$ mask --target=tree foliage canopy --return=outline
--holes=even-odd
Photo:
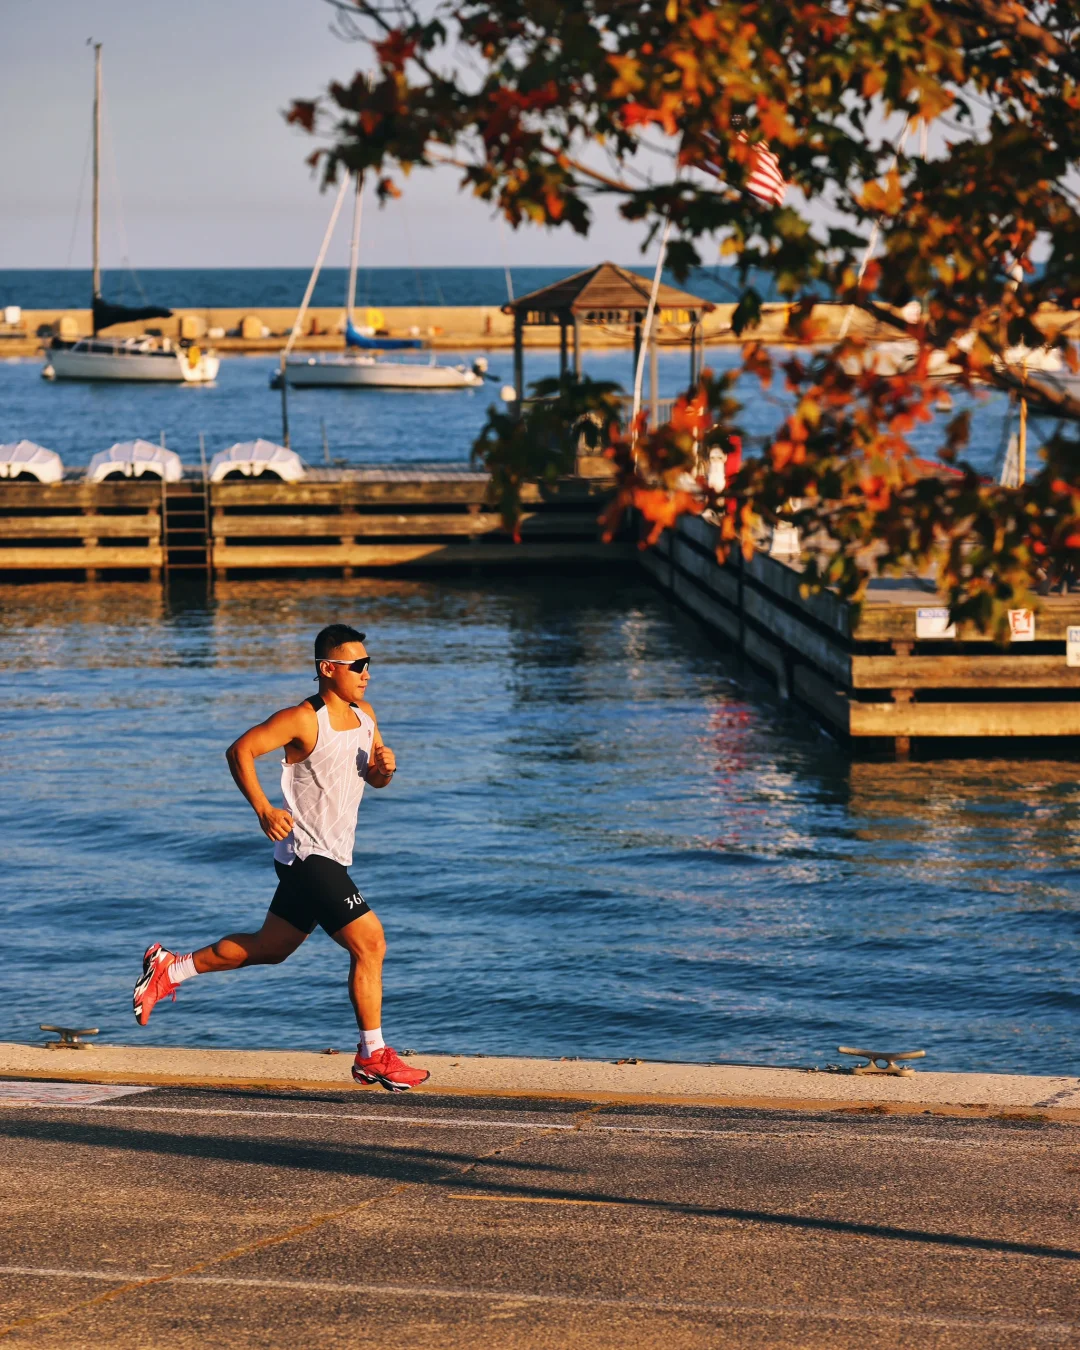
[[[329,180],[342,168],[373,175],[384,198],[414,169],[449,162],[460,166],[463,184],[516,226],[526,222],[588,234],[595,197],[614,194],[625,217],[653,230],[671,221],[670,265],[682,276],[719,248],[745,282],[734,325],[742,332],[759,316],[760,300],[746,279],[763,269],[788,301],[791,339],[813,340],[812,301],[823,292],[873,314],[914,345],[910,368],[887,376],[856,340],[776,358],[751,343],[745,363],[764,380],[782,377],[793,405],[758,458],[751,456],[730,490],[724,518],[726,546],[749,546],[755,530],[797,500],[800,524],[819,544],[806,577],[857,596],[871,568],[936,568],[958,617],[993,626],[1039,576],[1059,576],[1080,557],[1080,446],[1063,428],[1047,444],[1045,468],[1019,490],[987,483],[962,462],[967,423],[954,418],[942,432],[941,459],[960,468],[929,475],[915,464],[908,433],[932,415],[929,354],[943,350],[960,368],[960,379],[1019,388],[1026,375],[1002,358],[1009,347],[1045,341],[1036,320],[1047,307],[1079,313],[1080,9],[1070,0],[833,0],[829,2],[697,0],[433,0],[331,0],[342,34],[369,44],[371,57],[352,82],[293,105],[288,118],[321,139],[313,158]],[[620,502],[635,502],[656,519],[698,502],[675,497],[700,433],[737,433],[740,413],[730,383],[706,375],[666,429],[612,431],[610,453],[620,468]],[[767,141],[793,191],[783,207],[764,208],[745,190],[754,146]],[[507,449],[552,442],[492,419],[483,452],[534,472],[545,467]],[[1046,380],[1031,380],[1024,392],[1062,415],[1080,416],[1080,401]],[[872,231],[876,255],[859,275]]]

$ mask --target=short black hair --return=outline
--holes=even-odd
[[[339,623],[326,626],[317,635],[314,642],[314,653],[316,661],[324,659],[328,656],[329,652],[348,643],[363,642],[365,638],[365,634],[348,625]]]

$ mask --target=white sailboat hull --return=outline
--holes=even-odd
[[[344,387],[422,389],[454,389],[479,387],[483,382],[482,376],[470,368],[380,360],[368,357],[312,357],[287,360],[285,370],[289,385],[296,387]]]
[[[213,354],[201,354],[194,363],[189,362],[184,351],[105,351],[74,347],[49,349],[49,366],[55,378],[96,381],[207,383],[216,379],[221,359]]]

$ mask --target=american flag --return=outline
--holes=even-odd
[[[746,184],[746,191],[765,204],[771,206],[782,206],[785,198],[787,185],[780,170],[779,161],[764,142],[755,142],[750,148],[749,173]],[[722,166],[714,161],[706,160],[699,167],[719,178],[726,177]],[[720,141],[708,134],[705,141],[717,147]],[[744,132],[739,132],[738,139],[745,143],[747,138]]]

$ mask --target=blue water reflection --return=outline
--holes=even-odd
[[[214,598],[166,599],[151,585],[27,586],[0,591],[0,684],[7,791],[0,800],[5,898],[0,925],[0,1038],[32,1040],[40,1020],[101,1025],[107,1039],[167,1044],[347,1047],[351,1032],[340,951],[318,933],[284,967],[195,980],[140,1033],[130,1018],[130,990],[143,946],[153,938],[186,950],[228,928],[257,925],[273,888],[270,848],[229,780],[222,749],[246,725],[306,693],[311,632],[332,617],[360,622],[374,657],[372,698],[402,767],[392,788],[362,804],[355,876],[386,924],[391,944],[385,1024],[397,1043],[444,1051],[826,1063],[838,1042],[856,1039],[926,1047],[929,1068],[1074,1073],[1078,1029],[1080,791],[1072,763],[854,764],[635,575],[490,583],[375,580],[225,583]],[[278,769],[266,761],[263,780],[273,792]]]

